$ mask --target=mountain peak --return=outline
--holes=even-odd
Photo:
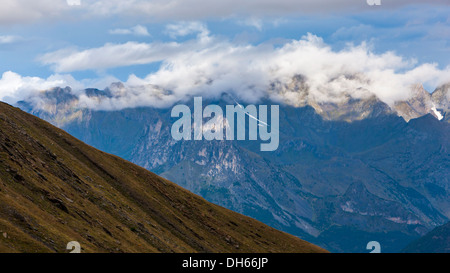
[[[397,101],[393,108],[395,109],[399,116],[403,117],[407,122],[413,119],[418,118],[425,115],[430,114],[439,120],[442,119],[441,112],[437,109],[435,104],[430,93],[424,89],[423,84],[416,84],[411,87],[411,95],[409,99],[405,101]]]
[[[393,113],[389,106],[377,98],[377,97],[366,90],[358,90],[357,95],[349,90],[337,93],[322,91],[326,93],[316,92],[312,93],[304,75],[295,75],[288,84],[284,84],[279,81],[272,83],[270,89],[270,93],[278,93],[283,99],[284,103],[296,107],[310,106],[321,116],[326,120],[340,120],[350,122],[376,116]],[[357,79],[363,82],[360,75],[346,75],[345,77],[349,79]]]
[[[444,121],[450,122],[450,83],[447,83],[442,85],[435,89],[431,96],[436,109],[439,111]]]

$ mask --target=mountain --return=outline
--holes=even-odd
[[[442,226],[437,227],[428,233],[424,236],[408,245],[402,252],[409,253],[450,253],[450,222]]]
[[[413,95],[406,101],[402,101],[396,102],[394,108],[399,116],[403,117],[407,121],[424,116],[425,115],[430,114],[439,120],[447,121],[448,122],[450,118],[448,114],[450,107],[450,84],[444,84],[435,89],[435,91],[431,94],[424,89],[422,85],[417,85],[412,88]]]
[[[431,94],[425,90],[421,84],[418,84],[412,87],[412,96],[406,101],[400,101],[396,102],[394,107],[397,112],[399,116],[403,117],[407,122],[413,119],[418,118],[427,114],[435,115],[435,112],[431,109],[434,107],[433,103],[431,99]]]
[[[305,77],[301,75],[295,75],[288,84],[277,81],[271,84],[269,93],[279,94],[282,98],[283,103],[289,105],[296,107],[302,107],[309,106],[313,108],[317,114],[326,120],[337,120],[350,122],[378,116],[382,115],[395,113],[395,109],[391,109],[388,105],[379,100],[375,95],[363,90],[358,90],[358,92],[353,92],[345,91],[338,94],[321,95],[327,99],[315,96],[310,90]],[[345,75],[346,80],[358,80],[364,82],[362,75]]]
[[[443,119],[447,121],[446,113],[448,113],[450,106],[450,83],[444,84],[436,88],[432,94],[425,90],[422,84],[418,84],[411,86],[411,93],[408,99],[403,101],[396,101],[391,107],[383,102],[373,94],[366,90],[362,89],[344,91],[337,93],[325,93],[320,96],[312,93],[307,83],[307,79],[301,75],[296,75],[289,82],[285,83],[278,81],[272,83],[268,94],[278,94],[282,99],[285,104],[297,107],[311,106],[324,120],[344,121],[350,122],[375,117],[382,115],[395,114],[401,117],[406,121],[424,116],[430,114],[440,120]],[[347,80],[363,83],[367,80],[362,75],[355,74],[342,76]]]
[[[79,241],[83,252],[325,252],[325,250],[300,239],[269,227],[255,220],[210,203],[171,182],[120,158],[100,151],[87,145],[48,123],[9,105],[0,102],[0,252],[66,252],[66,244],[71,241]]]
[[[450,220],[450,186],[449,123],[436,118],[427,106],[421,108],[425,114],[406,122],[395,110],[370,95],[357,98],[343,96],[333,103],[317,102],[309,96],[308,89],[300,77],[288,86],[274,84],[273,90],[295,91],[299,99],[286,103],[280,102],[280,145],[274,153],[261,152],[259,141],[175,141],[171,136],[171,127],[175,119],[170,116],[171,108],[140,107],[117,110],[96,110],[81,106],[73,107],[72,102],[56,104],[45,99],[44,91],[38,100],[56,112],[51,114],[27,101],[20,103],[21,108],[60,126],[76,137],[97,148],[127,159],[172,181],[212,202],[257,219],[271,226],[313,242],[329,250],[339,252],[366,252],[367,241],[379,240],[384,252],[397,252],[432,229]],[[105,102],[116,94],[107,89],[91,92],[92,99]],[[225,94],[218,99],[205,101],[204,105],[212,103],[223,106],[237,103],[232,96]],[[419,87],[417,101],[426,101],[434,96],[426,96]],[[417,110],[421,104],[413,100],[409,103]],[[264,100],[260,104],[273,104],[273,100]],[[192,99],[186,102],[192,110]],[[60,98],[71,97],[57,93]]]
[[[431,97],[434,104],[436,108],[440,113],[440,118],[444,120],[445,121],[450,122],[450,82],[449,84],[445,84],[439,87],[432,93]]]

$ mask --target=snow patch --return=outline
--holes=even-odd
[[[442,120],[443,119],[443,115],[438,111],[434,105],[433,106],[431,109],[438,119],[438,120]]]

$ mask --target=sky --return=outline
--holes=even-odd
[[[344,90],[356,97],[374,94],[389,104],[407,97],[410,84],[421,83],[429,91],[450,80],[450,1],[381,0],[381,5],[369,5],[366,0],[222,0],[99,0],[0,0],[0,100],[13,103],[48,88],[67,85],[76,90],[90,87],[105,88],[113,82],[121,81],[130,86],[125,99],[107,102],[106,108],[119,108],[153,104],[155,96],[161,96],[159,87],[172,92],[164,95],[169,103],[189,94],[200,95],[216,95],[231,90],[239,97],[250,101],[267,95],[268,86],[275,81],[287,83],[297,74],[304,74],[316,100],[331,100]],[[145,85],[154,87],[144,89],[136,87]],[[348,75],[359,75],[356,80]],[[296,96],[288,92],[285,96]]]

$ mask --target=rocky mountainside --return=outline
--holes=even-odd
[[[309,106],[313,108],[317,114],[326,120],[333,120],[346,121],[350,122],[378,116],[382,115],[395,113],[395,109],[391,109],[388,105],[379,100],[376,96],[367,91],[360,90],[357,92],[342,92],[338,94],[328,94],[326,100],[320,99],[313,96],[308,85],[305,77],[301,75],[293,76],[291,81],[287,84],[276,82],[272,83],[269,93],[279,94],[284,104],[296,107],[302,107]],[[345,76],[351,80],[360,77],[357,75]],[[363,81],[362,78],[357,80]],[[359,94],[356,97],[355,93]]]
[[[59,125],[73,135],[95,147],[122,157],[161,175],[215,203],[257,219],[272,226],[316,243],[332,251],[347,252],[364,252],[368,241],[379,240],[384,251],[393,252],[400,251],[410,242],[450,219],[450,167],[449,142],[450,126],[445,117],[439,120],[427,101],[432,98],[437,109],[445,109],[448,89],[442,87],[429,96],[417,88],[418,97],[406,103],[419,117],[406,122],[407,116],[399,117],[397,111],[372,96],[350,97],[331,103],[318,102],[310,99],[300,77],[287,86],[273,84],[274,90],[296,90],[299,100],[280,105],[280,144],[278,149],[271,153],[260,152],[258,141],[174,141],[169,131],[175,119],[170,117],[170,108],[144,107],[111,111],[102,111],[72,106],[72,96],[60,96],[68,99],[67,103],[50,103],[53,113],[34,107],[28,102],[21,102],[22,108]],[[88,95],[100,100],[112,95],[108,90],[91,90]],[[234,98],[224,95],[220,100],[206,102],[222,105],[235,104]],[[270,100],[260,104],[272,104]]]
[[[409,253],[450,253],[450,222],[446,224],[438,227],[437,227],[422,237],[408,245],[402,252]]]
[[[324,120],[345,121],[352,121],[375,117],[388,114],[395,114],[401,117],[406,121],[421,117],[427,114],[431,114],[439,120],[443,119],[447,121],[446,113],[450,110],[450,83],[439,86],[431,95],[421,84],[412,85],[409,99],[402,101],[397,101],[390,106],[380,100],[373,94],[366,90],[349,90],[337,93],[327,93],[320,96],[311,92],[305,77],[301,75],[296,75],[289,83],[275,82],[271,84],[269,94],[276,94],[280,96],[285,104],[297,107],[311,106]],[[357,75],[346,75],[346,80],[356,80],[360,82],[365,82],[363,76]]]
[[[449,122],[450,122],[450,83],[441,86],[436,89],[432,94],[432,100],[436,108],[441,114],[443,120]]]
[[[432,115],[439,120],[443,119],[443,114],[448,107],[445,102],[446,94],[448,91],[445,85],[440,87],[433,92],[433,95],[426,91],[421,84],[412,87],[412,97],[406,101],[402,101],[396,102],[394,108],[399,116],[403,117],[407,121],[417,118],[421,117],[427,114],[431,114]]]
[[[105,153],[85,144],[50,124],[7,104],[0,103],[0,252],[66,252],[67,242],[76,241],[81,244],[82,252],[324,252],[324,250],[298,238],[267,226],[260,222],[210,203],[175,184],[121,158]]]

